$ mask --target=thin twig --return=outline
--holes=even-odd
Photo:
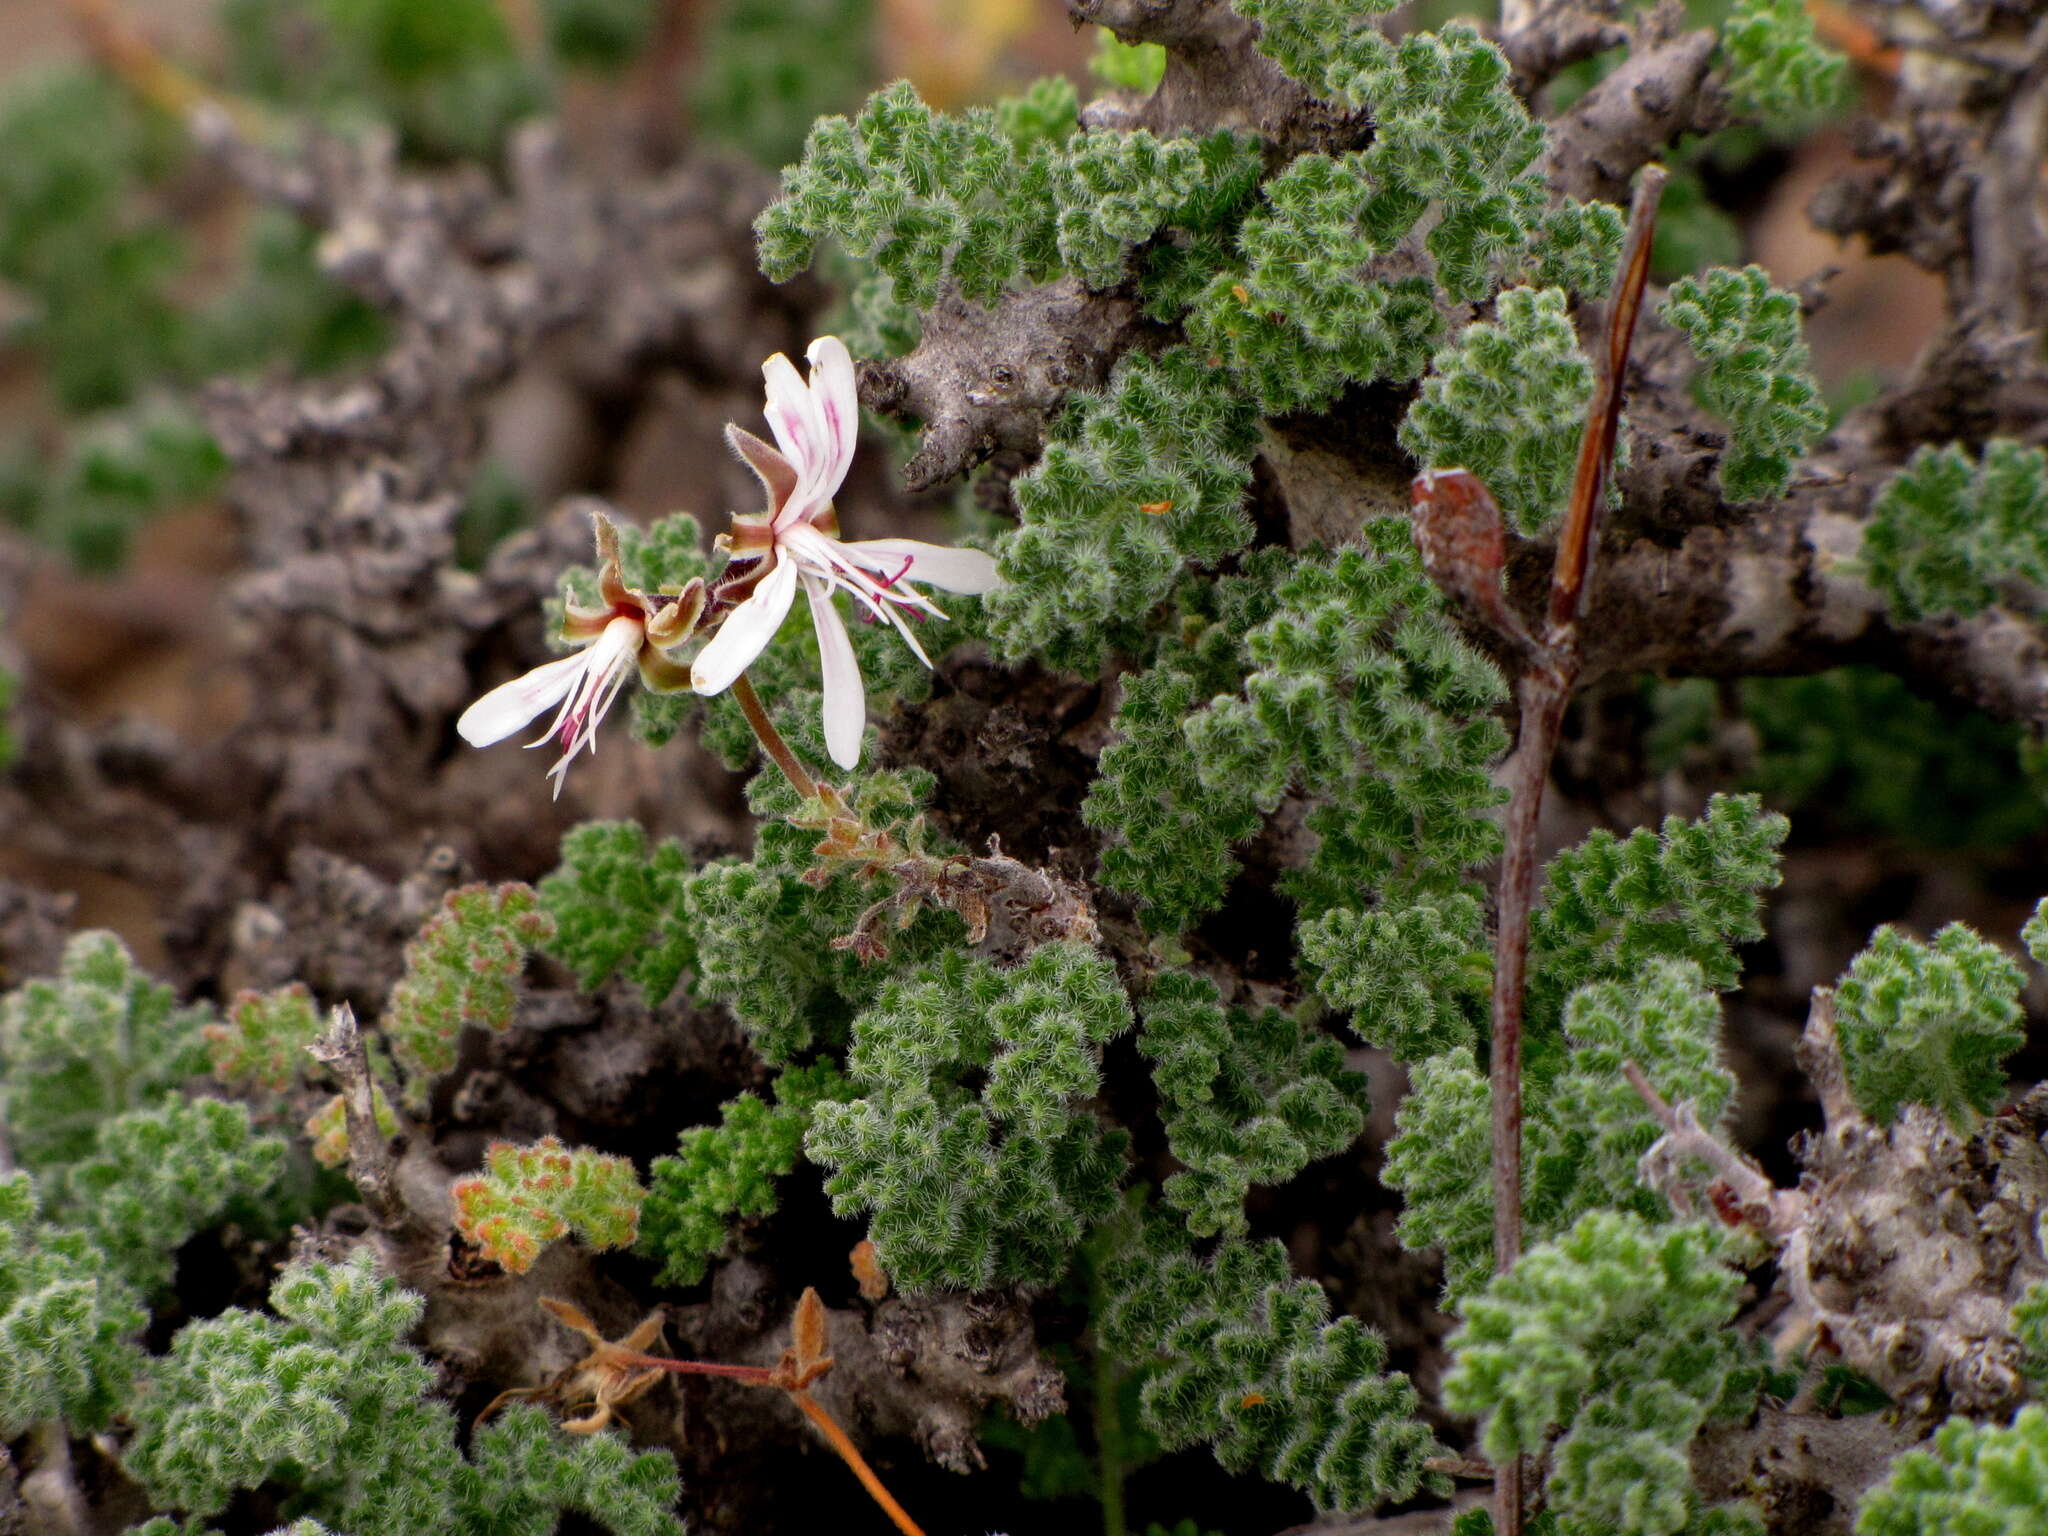
[[[411,1223],[411,1212],[399,1195],[395,1163],[388,1141],[378,1126],[376,1112],[376,1085],[352,1008],[345,1002],[333,1008],[328,1029],[307,1045],[308,1053],[331,1070],[340,1086],[348,1146],[350,1176],[372,1215],[383,1229],[392,1232]]]
[[[619,1363],[636,1368],[660,1369],[676,1374],[706,1375],[736,1380],[752,1385],[773,1385],[774,1371],[768,1367],[680,1359],[618,1351],[616,1357]]]
[[[1547,638],[1553,647],[1571,646],[1575,637],[1569,632],[1582,612],[1588,593],[1598,525],[1606,504],[1602,492],[1612,462],[1628,359],[1648,277],[1656,210],[1669,173],[1659,164],[1646,165],[1638,179],[1608,320],[1604,365],[1590,405],[1576,465],[1572,493],[1553,571],[1550,611],[1551,633]]]
[[[1612,457],[1629,352],[1647,278],[1652,231],[1666,171],[1651,164],[1638,181],[1609,318],[1603,370],[1591,401],[1552,577],[1548,625],[1534,658],[1515,684],[1521,719],[1504,838],[1498,905],[1490,1067],[1495,1265],[1500,1274],[1512,1268],[1522,1248],[1522,1023],[1530,918],[1538,869],[1538,827],[1542,801],[1565,712],[1579,668],[1578,623],[1589,591],[1606,475]],[[1519,1457],[1498,1468],[1494,1517],[1497,1536],[1519,1536],[1523,1528],[1524,1464]]]
[[[802,799],[808,801],[818,797],[819,787],[784,741],[769,718],[747,676],[743,672],[731,686],[731,691],[765,752],[781,770]]]

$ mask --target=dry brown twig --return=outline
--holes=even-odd
[[[563,1370],[541,1387],[505,1389],[482,1410],[476,1422],[481,1423],[510,1400],[538,1400],[566,1412],[586,1410],[561,1422],[568,1433],[589,1434],[608,1426],[617,1408],[638,1398],[663,1377],[662,1370],[639,1362],[660,1341],[664,1316],[657,1310],[617,1341],[607,1340],[583,1311],[567,1301],[543,1296],[538,1304],[592,1346],[588,1355]]]

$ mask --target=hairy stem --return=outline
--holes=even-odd
[[[807,801],[818,797],[819,787],[784,741],[768,716],[747,676],[743,673],[732,685],[731,691],[764,751],[783,773],[802,799]]]

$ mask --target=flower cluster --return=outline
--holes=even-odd
[[[487,693],[462,715],[457,730],[472,746],[492,745],[558,705],[556,717],[540,741],[559,740],[564,753],[551,772],[558,792],[569,761],[587,746],[594,752],[596,728],[634,671],[656,692],[714,695],[732,686],[775,638],[801,585],[809,604],[822,662],[824,739],[833,761],[849,771],[858,763],[866,718],[865,691],[852,643],[832,597],[843,588],[876,620],[892,623],[921,661],[931,664],[908,619],[946,616],[914,583],[977,595],[999,584],[994,560],[981,550],[949,548],[909,539],[841,540],[834,501],[851,465],[859,430],[854,364],[844,342],[827,335],[808,348],[809,381],[779,352],[762,365],[773,446],[734,424],[727,427],[727,442],[762,482],[768,503],[762,513],[734,515],[732,531],[717,540],[733,569],[709,595],[699,579],[674,596],[645,593],[624,585],[616,528],[600,514],[595,518],[601,600],[596,607],[566,604],[562,635],[583,647]],[[687,667],[667,654],[699,634],[700,627],[713,633]]]

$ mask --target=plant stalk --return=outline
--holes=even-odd
[[[1647,281],[1656,210],[1668,173],[1653,163],[1639,176],[1607,323],[1605,356],[1588,412],[1552,576],[1546,626],[1535,663],[1516,680],[1520,726],[1504,832],[1504,850],[1498,894],[1490,1069],[1495,1272],[1509,1272],[1522,1252],[1522,1032],[1530,921],[1538,869],[1538,835],[1542,802],[1564,715],[1580,666],[1578,626],[1590,589],[1606,480],[1613,458],[1627,363]],[[1527,1457],[1503,1461],[1495,1477],[1494,1522],[1495,1536],[1522,1536]]]
[[[747,675],[743,673],[731,685],[731,691],[764,751],[783,773],[804,801],[818,797],[820,788],[788,746],[770,720]]]

